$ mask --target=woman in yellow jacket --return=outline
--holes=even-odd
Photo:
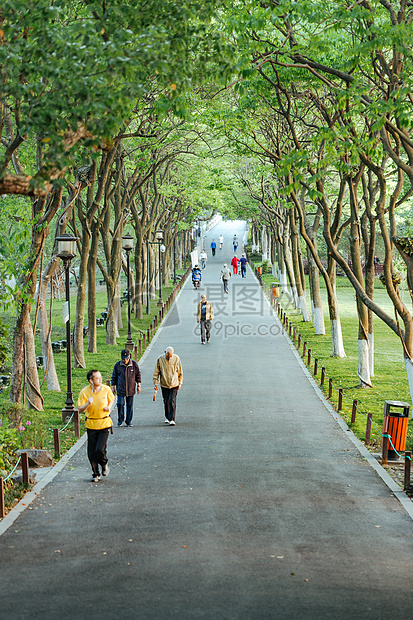
[[[112,425],[110,413],[115,401],[113,393],[110,387],[102,384],[102,378],[101,373],[97,370],[90,370],[87,374],[87,378],[89,385],[80,392],[78,402],[79,414],[86,410],[86,424],[88,440],[87,451],[88,456],[92,469],[92,481],[97,482],[100,480],[100,476],[99,465],[101,465],[103,477],[109,474],[108,461],[106,447],[108,438]]]

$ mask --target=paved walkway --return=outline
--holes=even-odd
[[[188,281],[176,305],[142,364],[143,392],[136,400],[134,427],[116,429],[109,442],[110,476],[96,485],[89,482],[90,474],[84,446],[0,538],[0,617],[7,619],[132,619],[189,620],[333,619],[412,617],[412,549],[413,522],[396,498],[363,458],[317,396],[288,340],[279,333],[279,326],[249,269],[246,280],[232,277],[229,296],[222,296],[218,274],[224,259],[229,263],[234,232],[242,235],[241,224],[226,223],[213,230],[216,240],[221,230],[225,237],[224,249],[208,261],[201,291],[195,292]],[[164,426],[161,397],[153,404],[152,374],[155,361],[168,345],[173,345],[183,362],[184,384],[178,396],[177,427]],[[193,316],[201,292],[206,290],[217,311],[211,343],[201,347]],[[208,249],[212,234],[205,239]]]

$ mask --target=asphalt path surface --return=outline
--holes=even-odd
[[[188,281],[142,364],[142,394],[135,398],[134,428],[116,428],[109,440],[110,476],[97,484],[91,483],[85,443],[53,480],[0,538],[0,617],[5,620],[26,619],[211,619],[230,620],[413,617],[412,541],[413,525],[410,517],[321,402],[248,268],[247,278],[231,277],[229,295],[223,295],[219,275],[224,262],[230,263],[234,231],[242,241],[243,225],[235,222],[219,224],[204,240],[209,258],[200,290],[195,292]],[[183,362],[184,382],[177,399],[176,427],[165,426],[160,392],[153,403],[152,375],[157,357],[171,344]],[[196,328],[195,313],[201,292],[206,292],[215,309],[211,343],[202,347]],[[213,259],[208,244],[222,232],[225,237],[224,248]]]

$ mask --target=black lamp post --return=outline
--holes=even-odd
[[[159,295],[158,306],[163,306],[162,297],[162,280],[161,257],[161,253],[165,252],[165,247],[162,242],[163,238],[163,230],[159,229],[155,231],[155,241],[151,242],[148,237],[147,240],[147,296],[146,294],[147,299],[146,310],[147,314],[150,314],[150,303],[149,296],[150,292],[149,275],[149,245],[158,245],[159,279]]]
[[[124,347],[131,351],[133,350],[134,344],[131,337],[131,318],[130,295],[130,254],[133,248],[133,237],[128,233],[122,237],[123,241],[122,247],[125,251],[127,256],[127,279],[128,311],[128,331],[127,340]]]
[[[72,389],[71,345],[70,309],[70,291],[69,272],[71,261],[76,254],[76,242],[78,238],[64,232],[61,236],[56,238],[58,245],[58,249],[57,256],[62,259],[65,271],[65,282],[66,300],[63,309],[63,320],[66,324],[67,358],[67,394],[65,407],[62,411],[62,417],[64,421],[67,417],[71,417],[75,410],[74,405]]]

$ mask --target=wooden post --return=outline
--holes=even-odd
[[[148,327],[147,332],[147,344],[149,344],[150,340],[150,330]]]
[[[322,386],[324,385],[325,375],[325,367],[323,367],[321,368],[321,372],[320,385]]]
[[[389,440],[388,435],[387,433],[383,433],[382,442],[382,465],[387,465],[388,461],[388,454]]]
[[[143,337],[143,349],[147,348],[146,347],[146,335],[144,332]]]
[[[404,487],[403,487],[405,491],[409,488],[410,484],[411,470],[411,452],[409,451],[405,451],[405,457],[404,478]]]
[[[332,378],[329,378],[329,385],[328,398],[331,398],[332,397],[332,393],[333,385]]]
[[[55,457],[60,458],[61,453],[60,450],[60,441],[59,430],[57,429],[53,429],[54,449],[54,451]]]
[[[157,327],[158,320],[157,315],[155,315],[153,323],[154,327],[155,330]]]
[[[306,352],[306,347],[307,343],[305,340],[303,344],[303,349],[302,356],[304,359]]]
[[[142,355],[142,341],[140,338],[138,343],[139,349],[139,357],[143,356]]]
[[[137,363],[137,346],[135,343],[134,348],[134,359]]]
[[[343,388],[339,388],[338,395],[338,411],[341,411],[342,409]]]
[[[365,445],[370,445],[371,431],[372,413],[368,413],[367,416],[366,426]]]
[[[0,477],[0,518],[4,518],[5,516],[5,508],[4,489],[4,481],[2,477]]]
[[[28,484],[29,482],[29,468],[28,453],[24,451],[21,455],[22,476],[23,483]]]
[[[308,349],[307,360],[307,364],[310,365],[311,359],[311,349]]]
[[[74,412],[74,428],[75,436],[77,439],[80,438],[80,428],[79,417],[79,413],[77,409],[75,409]]]
[[[318,368],[318,358],[315,358],[314,363],[314,376],[317,376]]]
[[[153,338],[153,321],[150,326],[150,337],[152,341]]]
[[[298,351],[300,350],[301,340],[301,336],[302,335],[298,334],[298,340],[297,347]]]
[[[351,423],[352,424],[354,424],[356,420],[357,404],[358,401],[357,400],[353,400],[352,408]]]
[[[294,325],[293,332],[293,341],[295,344],[296,338],[296,328]]]

